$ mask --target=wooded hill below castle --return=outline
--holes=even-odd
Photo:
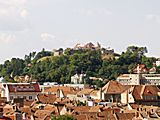
[[[129,46],[126,50],[126,51],[119,54],[115,53],[113,49],[108,48],[102,48],[100,44],[98,42],[96,46],[94,44],[90,43],[87,44],[82,46],[83,45],[77,44],[75,47],[71,48],[61,49],[51,51],[47,51],[44,49],[38,53],[34,52],[29,53],[29,55],[25,55],[24,59],[17,58],[13,58],[10,60],[6,60],[3,65],[2,63],[0,66],[0,77],[3,77],[5,81],[10,82],[15,82],[19,75],[20,76],[26,76],[26,75],[33,79],[35,79],[39,82],[41,83],[46,82],[57,82],[62,84],[71,82],[71,76],[75,75],[76,74],[82,74],[80,73],[86,74],[86,82],[91,84],[90,80],[89,82],[89,77],[97,77],[106,80],[116,79],[118,75],[126,73],[132,73],[137,64],[143,64],[147,67],[145,68],[151,69],[152,67],[156,67],[156,73],[160,73],[160,67],[154,65],[154,64],[158,59],[154,57],[148,57],[144,54],[147,53],[147,48],[145,47]]]

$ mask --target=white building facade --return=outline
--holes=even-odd
[[[41,92],[40,88],[38,83],[1,83],[1,97],[6,97],[8,102],[9,101],[10,101],[14,99],[15,98],[23,98],[27,100],[35,100],[38,94],[42,93]]]
[[[117,81],[124,85],[160,85],[160,74],[124,74],[120,75],[118,78],[117,76]]]

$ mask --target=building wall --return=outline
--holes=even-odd
[[[124,76],[119,76],[117,79],[117,81],[124,85],[139,85],[140,83],[140,74],[124,74]]]
[[[20,93],[20,92],[17,92],[15,93],[15,92],[14,93],[13,92],[12,93],[9,93],[9,98],[8,98],[8,101],[9,101],[15,98],[24,98],[28,100],[35,100],[38,94],[39,94],[39,92],[22,92]],[[32,97],[30,98],[30,96]],[[32,98],[32,99],[31,98]]]
[[[119,82],[124,85],[141,85],[139,84],[148,85],[160,85],[160,74],[125,74],[123,75],[118,77],[117,80]]]
[[[121,94],[105,94],[104,100],[107,102],[120,102],[121,100]]]
[[[128,103],[134,103],[135,102],[133,96],[131,95],[133,94],[128,91],[130,90],[127,90],[121,94],[121,103],[127,104]]]

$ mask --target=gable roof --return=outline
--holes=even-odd
[[[49,88],[43,91],[46,92],[53,92],[54,93],[58,91],[56,90],[61,90],[66,92],[67,91],[72,91],[74,89],[72,87],[62,86],[56,86]]]
[[[73,107],[75,113],[76,112],[89,112],[89,111],[91,107],[89,106],[75,106],[77,107]]]
[[[46,93],[57,93],[59,89],[60,90],[61,90],[65,97],[66,96],[69,94],[76,94],[79,90],[76,89],[72,87],[64,86],[56,86],[49,88],[43,91]]]
[[[58,108],[57,107],[53,105],[47,104],[48,105],[44,106],[44,110],[48,110],[51,111],[56,115],[58,115]]]
[[[22,84],[24,83],[20,84],[7,84],[9,91],[10,92],[41,92],[40,88],[38,83]]]
[[[116,113],[116,116],[118,120],[131,120],[135,117],[135,113]]]
[[[91,93],[91,92],[95,90],[93,89],[83,89],[76,94],[78,95],[87,95]]]
[[[91,109],[90,107],[89,112],[100,112],[102,107],[100,106],[91,106]]]
[[[111,80],[111,81],[108,82],[102,89],[103,92],[109,94],[118,94],[122,93],[125,89],[124,89],[123,85],[116,81]]]
[[[52,114],[52,111],[46,110],[38,110],[34,113],[35,119],[36,120],[43,120],[47,117],[50,116],[51,112]]]
[[[38,101],[42,103],[49,104],[53,104],[54,103],[56,99],[56,95],[54,94],[39,94],[38,96],[37,94]]]
[[[154,96],[158,95],[158,92],[160,92],[159,88],[156,86],[145,86],[145,88],[143,94],[144,95],[150,96],[151,94],[151,96],[156,95]]]
[[[142,100],[143,99],[142,96],[157,96],[160,91],[160,89],[156,86],[150,85],[146,86],[148,85],[137,85],[139,86],[135,86],[133,90],[132,94],[136,101],[137,100]]]
[[[105,111],[97,113],[97,115],[99,119],[97,120],[116,120],[116,118],[112,112],[110,111]]]

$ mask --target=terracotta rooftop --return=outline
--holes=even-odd
[[[64,96],[67,96],[69,94],[75,94],[80,91],[76,89],[75,88],[66,86],[55,86],[44,90],[44,92],[45,92],[49,93],[47,92],[52,93],[57,93],[58,90],[61,90],[63,92]]]
[[[135,114],[133,113],[116,113],[116,116],[118,120],[132,120],[135,116]]]
[[[56,95],[54,94],[39,94],[38,96],[37,94],[38,101],[42,103],[49,104],[53,104],[54,103],[56,99]]]
[[[76,112],[89,112],[89,111],[91,107],[89,106],[75,106],[77,107],[73,107],[75,113]]]
[[[44,106],[44,110],[48,110],[52,112],[56,115],[58,115],[58,108],[56,106],[47,104],[48,105]]]
[[[38,83],[32,83],[30,84],[7,84],[9,91],[10,92],[41,92],[40,88]]]
[[[97,96],[98,90],[94,90],[90,92],[90,95],[95,96]]]
[[[24,113],[31,115],[32,111],[31,113],[31,108],[28,106],[24,107],[21,107],[20,110],[23,114]]]
[[[160,92],[160,89],[156,86],[145,86],[145,88],[143,94],[144,95],[150,96],[151,94],[151,96],[156,95],[154,96],[158,95],[158,92]]]
[[[110,81],[102,88],[102,90],[103,92],[109,94],[118,94],[122,93],[125,89],[124,89],[123,85],[116,81],[112,81],[114,80]]]
[[[93,89],[83,89],[76,94],[78,95],[84,95],[82,94],[87,95],[88,95],[93,91],[95,90]]]
[[[158,94],[160,91],[160,89],[156,86],[148,85],[150,86],[144,85],[137,85],[139,86],[135,86],[133,90],[133,94],[132,92],[134,98],[137,100],[142,100],[143,98],[143,96],[158,96]]]
[[[46,117],[50,116],[52,111],[46,110],[37,110],[34,114],[35,120],[45,120]]]
[[[36,102],[34,100],[24,100],[24,106],[31,106]]]
[[[104,112],[97,113],[98,119],[99,120],[116,120],[116,118],[114,114],[110,111],[102,111]]]
[[[90,107],[89,112],[101,112],[101,108],[103,107],[99,106],[91,106],[91,109]]]
[[[136,73],[145,73],[149,71],[145,66],[144,64],[139,64],[136,66],[137,67],[133,69],[133,72]]]
[[[57,90],[69,91],[73,91],[74,89],[75,88],[64,86],[56,86],[49,88],[43,91],[46,92],[55,92],[53,93],[57,92]]]

